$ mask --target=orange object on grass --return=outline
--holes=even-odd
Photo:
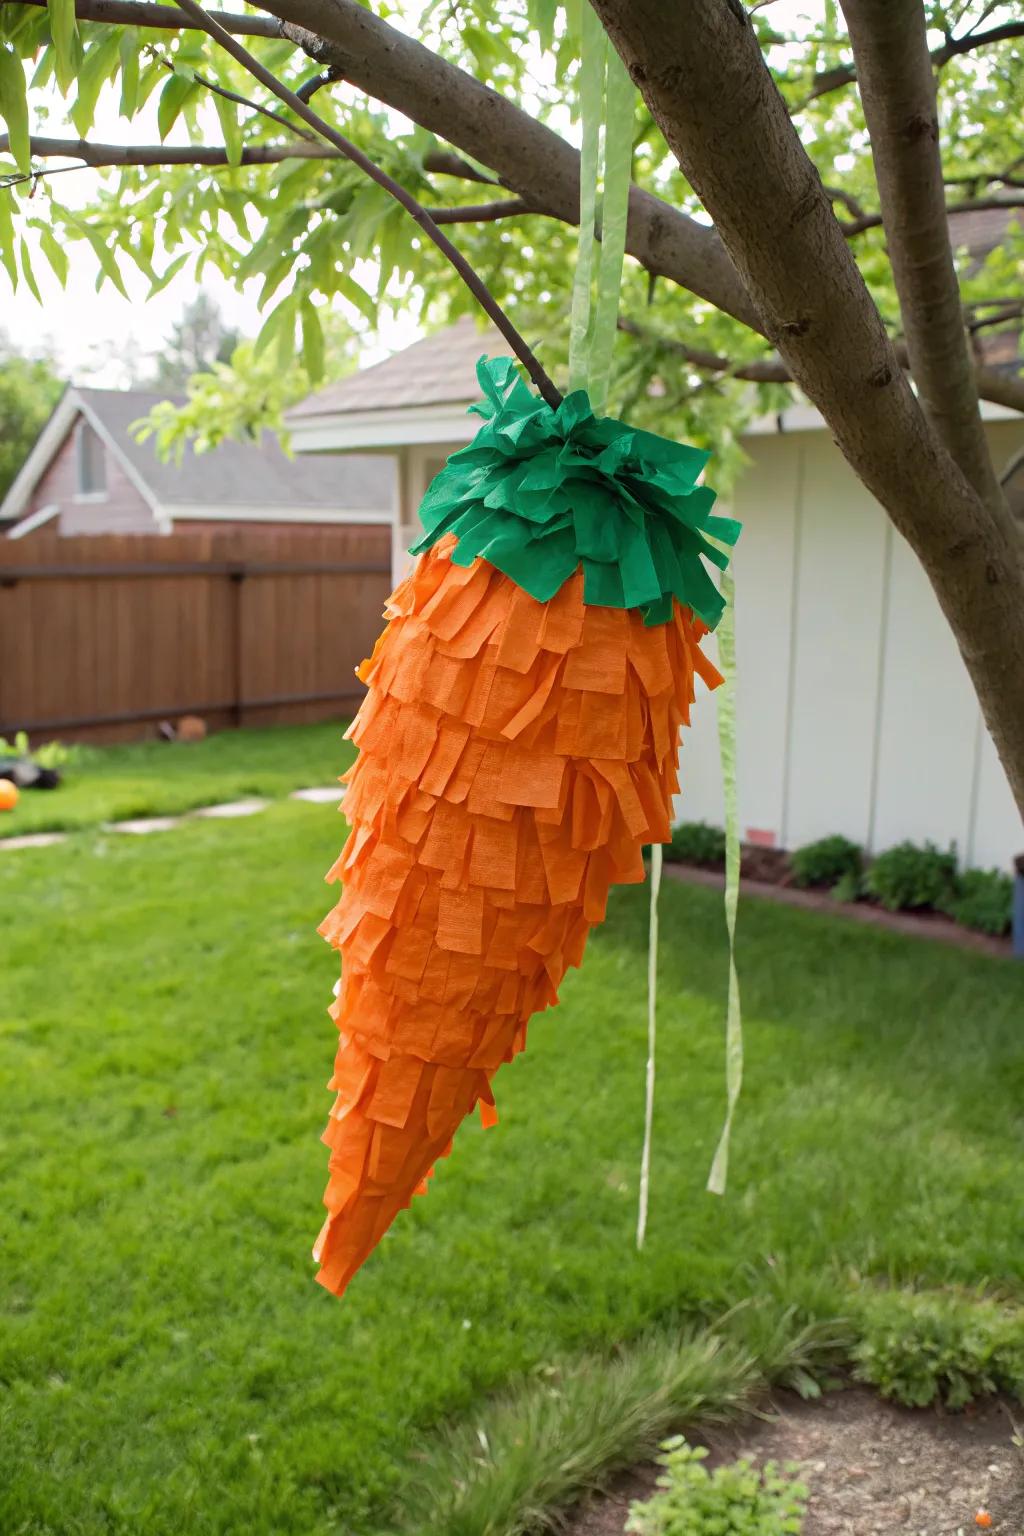
[[[16,785],[9,779],[0,779],[0,811],[9,811],[15,808],[19,799],[19,791]]]
[[[456,539],[446,534],[418,563],[387,605],[389,624],[359,674],[370,690],[349,733],[359,748],[343,807],[352,831],[331,874],[345,889],[320,931],[343,955],[344,972],[333,1014],[341,1034],[332,1086],[337,1095],[324,1139],[331,1151],[326,1220],[314,1251],[322,1284],[339,1295],[402,1208],[408,1205],[477,1102],[486,1123],[495,1120],[492,1078],[525,1044],[528,1019],[554,1003],[567,967],[580,965],[589,929],[603,920],[610,885],[644,880],[643,845],[669,839],[680,725],[688,723],[696,673],[711,687],[721,680],[698,646],[706,627],[676,601],[670,622],[647,626],[638,610],[585,605],[580,571],[543,604],[482,558],[465,567],[451,561]]]

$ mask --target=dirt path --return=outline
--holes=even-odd
[[[1024,1453],[1015,1447],[1009,1407],[994,1402],[962,1415],[941,1416],[929,1411],[912,1412],[884,1403],[864,1390],[834,1393],[809,1405],[783,1393],[776,1401],[777,1416],[769,1422],[753,1422],[709,1439],[714,1462],[748,1454],[760,1461],[797,1462],[811,1495],[802,1536],[973,1536],[985,1528],[996,1536],[1024,1536]],[[567,1536],[621,1536],[630,1501],[648,1496],[656,1474],[648,1466],[624,1477],[609,1496],[576,1513],[567,1526]],[[991,1515],[991,1525],[978,1526],[975,1517],[982,1509]],[[1024,1410],[1015,1409],[1018,1424],[1024,1419]]]

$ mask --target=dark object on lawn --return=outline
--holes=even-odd
[[[59,786],[61,779],[60,773],[55,769],[42,767],[30,758],[1,758],[0,763],[0,778],[10,780],[20,789],[53,789]]]
[[[158,735],[168,741],[196,742],[205,739],[207,732],[206,722],[198,716],[187,715],[182,717],[175,723],[168,720],[161,721],[158,726]]]
[[[832,886],[845,879],[848,886],[852,880],[859,882],[863,865],[862,851],[857,844],[839,834],[823,838],[797,849],[790,857],[794,883],[799,887]]]
[[[1016,857],[1014,865],[1015,871],[1012,930],[1014,955],[1024,959],[1024,853]]]

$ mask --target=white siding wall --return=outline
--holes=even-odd
[[[742,832],[769,833],[779,845],[791,847],[839,831],[876,851],[904,838],[955,844],[967,864],[1004,865],[1024,847],[1024,834],[961,659],[926,578],[912,553],[822,431],[750,437],[745,445],[752,461],[737,488],[735,509],[745,528],[736,553],[740,820]],[[686,737],[681,758],[683,790],[677,813],[685,819],[723,820],[714,702],[699,698],[694,727]],[[987,428],[997,463],[1002,464],[1024,440],[1020,427],[1000,422]]]

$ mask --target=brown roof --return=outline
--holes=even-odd
[[[410,346],[382,362],[344,378],[298,404],[288,414],[289,420],[314,416],[431,405],[472,403],[480,394],[474,371],[480,355],[507,356],[509,345],[493,327],[480,328],[472,317],[466,315],[449,327]]]

